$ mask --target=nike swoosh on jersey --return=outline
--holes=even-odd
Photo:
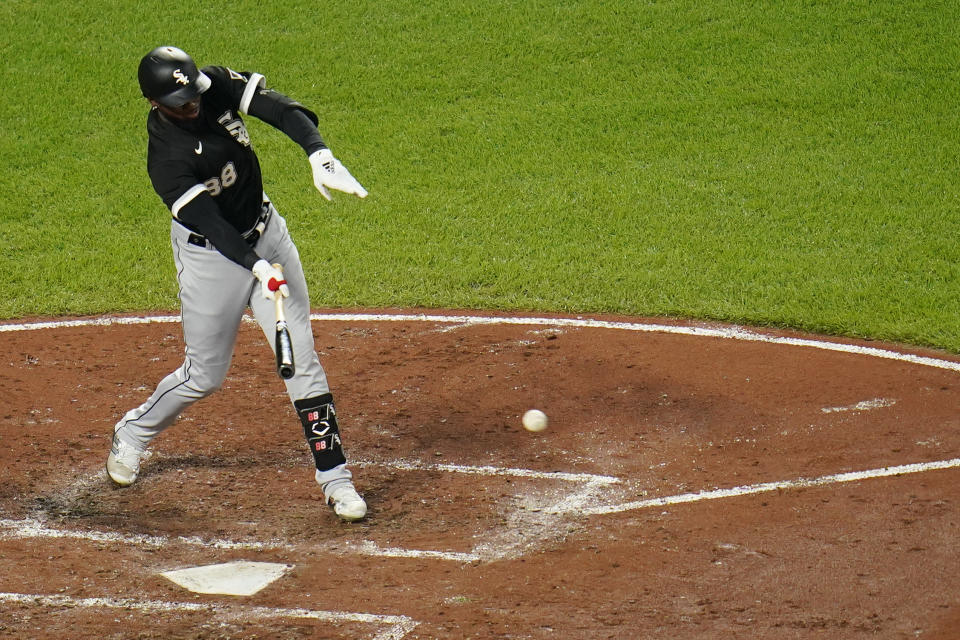
[[[202,141],[198,141],[198,147],[194,150],[197,155],[200,155],[202,152]]]

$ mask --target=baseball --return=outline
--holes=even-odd
[[[527,410],[522,417],[522,423],[525,429],[532,432],[539,432],[545,430],[548,425],[548,419],[546,415],[543,411],[536,409]]]

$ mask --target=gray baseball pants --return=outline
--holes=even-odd
[[[260,284],[250,271],[228,259],[208,243],[203,247],[187,243],[191,231],[172,220],[170,235],[180,291],[182,326],[185,345],[185,359],[181,366],[161,380],[154,392],[143,404],[127,412],[117,424],[117,437],[140,450],[146,449],[152,439],[173,423],[180,414],[195,402],[219,389],[225,380],[231,361],[239,327],[246,309],[250,308],[269,345],[274,349],[276,315],[274,302],[263,297]],[[258,254],[271,263],[280,263],[291,294],[283,301],[294,353],[295,376],[283,381],[291,401],[319,396],[329,392],[328,382],[315,350],[310,320],[310,307],[306,281],[298,251],[290,236],[284,219],[274,208],[268,225],[255,247]],[[351,472],[343,464],[326,471],[317,471],[317,481],[322,485],[334,480],[351,479]]]

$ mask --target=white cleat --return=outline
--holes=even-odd
[[[116,484],[125,487],[134,483],[138,477],[142,452],[118,438],[115,430],[111,450],[106,463],[106,469],[109,476]]]
[[[348,522],[357,521],[363,519],[367,512],[367,506],[363,498],[358,494],[353,485],[349,482],[337,483],[329,492],[326,496],[326,501],[333,509],[336,515],[341,519]]]

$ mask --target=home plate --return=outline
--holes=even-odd
[[[234,562],[161,572],[162,576],[194,593],[245,596],[253,595],[279,578],[292,569],[294,565],[245,561]]]

